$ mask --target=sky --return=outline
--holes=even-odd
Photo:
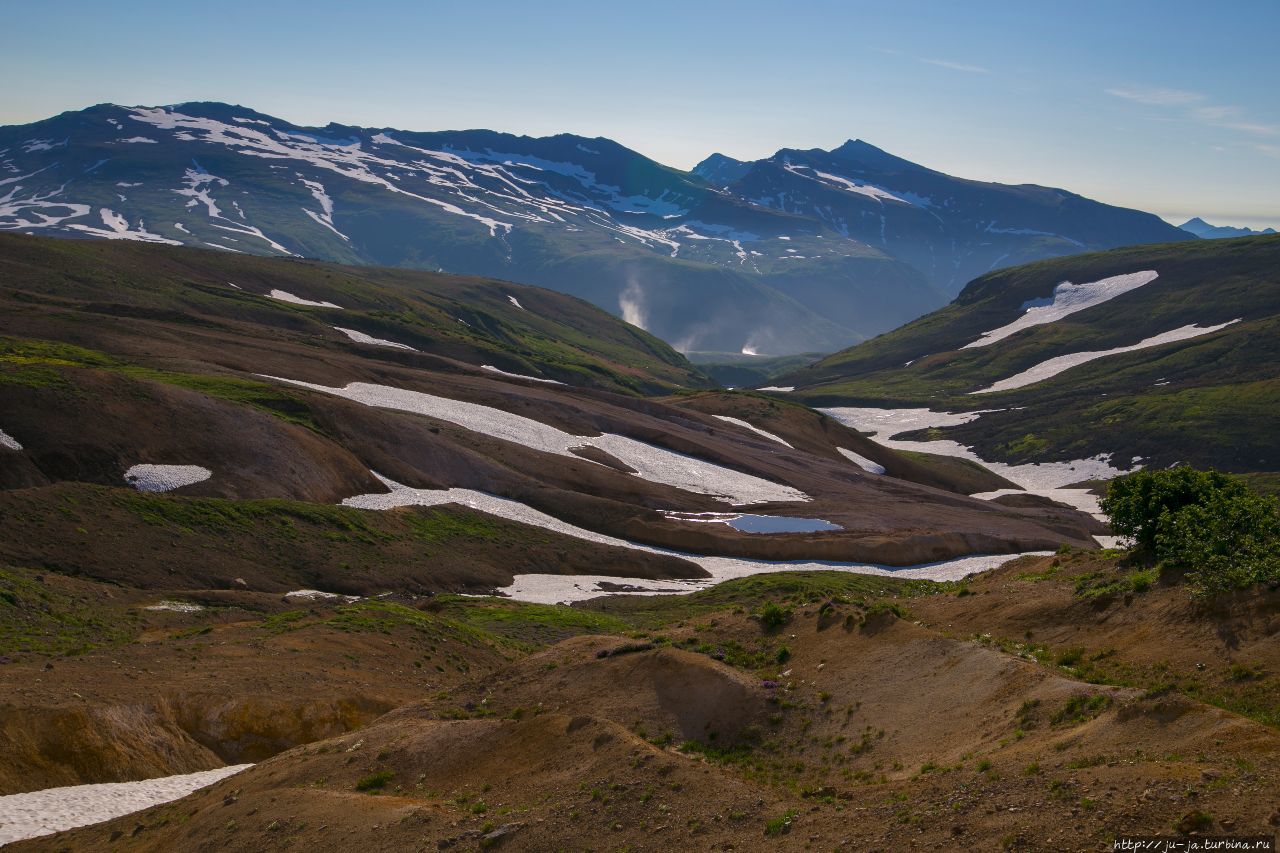
[[[156,0],[27,2],[0,0],[6,24],[6,85],[0,92],[0,124],[25,123],[101,102],[153,105],[208,99],[236,103],[303,125],[346,124],[419,130],[482,128],[532,135],[564,133],[609,137],[665,164],[687,169],[714,151],[745,160],[766,157],[781,148],[831,148],[855,137],[937,170],[972,179],[1058,186],[1110,203],[1147,210],[1179,223],[1196,214],[1215,224],[1280,227],[1280,54],[1280,0],[1239,0],[1216,7],[1201,0],[1023,0],[712,2],[579,2],[572,0],[471,3],[399,0],[224,0],[202,4]]]

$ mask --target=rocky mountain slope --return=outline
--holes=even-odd
[[[1280,237],[1266,236],[1132,248],[1042,262],[988,275],[971,282],[953,303],[900,329],[774,381],[795,387],[793,398],[829,406],[925,407],[963,415],[921,437],[952,439],[977,449],[984,459],[1026,462],[1088,458],[1100,453],[1159,467],[1184,462],[1242,472],[1273,472],[1280,468],[1280,446],[1270,425],[1280,401]]]
[[[0,128],[0,230],[195,246],[226,252],[290,256],[491,276],[544,286],[580,296],[684,349],[773,353],[827,352],[899,325],[940,304],[963,281],[996,267],[1047,256],[1186,236],[1148,215],[1101,205],[1063,191],[962,181],[906,162],[859,142],[831,151],[785,152],[751,165],[712,158],[692,174],[665,167],[609,140],[563,135],[536,139],[486,131],[414,132],[341,126],[305,128],[241,107],[209,102],[158,108],[101,105],[27,125]]]

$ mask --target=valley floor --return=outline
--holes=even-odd
[[[1117,553],[1076,551],[1028,558],[955,584],[819,572],[756,575],[683,596],[602,598],[570,607],[446,595],[337,602],[245,592],[173,593],[203,609],[150,609],[168,594],[45,575],[49,593],[34,609],[0,608],[8,662],[0,670],[6,760],[3,792],[184,773],[249,762],[256,765],[181,800],[83,829],[15,844],[12,849],[138,850],[399,849],[780,849],[1107,849],[1114,835],[1201,832],[1272,833],[1280,819],[1278,592],[1243,593],[1203,610],[1169,577],[1146,589]],[[3,577],[8,596],[32,596],[36,570],[8,569]]]

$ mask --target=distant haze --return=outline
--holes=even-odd
[[[107,15],[86,0],[6,5],[6,28],[19,37],[6,46],[10,83],[0,94],[0,124],[24,123],[100,102],[149,104],[209,100],[243,103],[301,124],[340,122],[421,130],[480,127],[538,136],[566,132],[612,138],[667,164],[687,169],[713,151],[752,160],[782,148],[832,147],[847,138],[862,138],[898,155],[955,175],[994,181],[1060,186],[1106,202],[1152,211],[1175,223],[1199,215],[1213,224],[1280,226],[1280,103],[1272,87],[1280,72],[1274,37],[1280,30],[1280,2],[1241,0],[1225,15],[1184,0],[1083,1],[1074,4],[833,2],[653,2],[642,5],[496,0],[478,14],[471,6],[390,0],[352,5],[324,0],[224,1],[212,15],[160,0],[131,0]]]

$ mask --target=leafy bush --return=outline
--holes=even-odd
[[[1238,479],[1216,471],[1201,471],[1185,465],[1166,470],[1142,470],[1112,481],[1100,507],[1109,517],[1115,534],[1133,539],[1139,549],[1152,550],[1156,547],[1157,526],[1162,516],[1176,513],[1188,506],[1207,504],[1218,499],[1248,493],[1247,487]]]
[[[759,616],[762,626],[767,630],[773,630],[781,626],[790,620],[792,613],[790,609],[781,606],[774,602],[770,601],[762,605]]]
[[[1140,471],[1113,481],[1101,504],[1117,534],[1132,538],[1140,554],[1185,570],[1185,578],[1194,595],[1206,596],[1265,582],[1280,583],[1280,519],[1276,499],[1252,493],[1242,480],[1227,474],[1182,466],[1165,471]],[[1135,588],[1149,579],[1136,577]]]
[[[385,770],[376,772],[362,778],[356,783],[355,787],[357,791],[368,792],[374,792],[381,791],[391,780],[395,775],[393,771]]]
[[[1275,499],[1253,494],[1225,496],[1204,505],[1193,505],[1161,518],[1157,526],[1156,553],[1163,559],[1187,568],[1186,578],[1194,593],[1211,595],[1264,582],[1280,583],[1280,522]]]

